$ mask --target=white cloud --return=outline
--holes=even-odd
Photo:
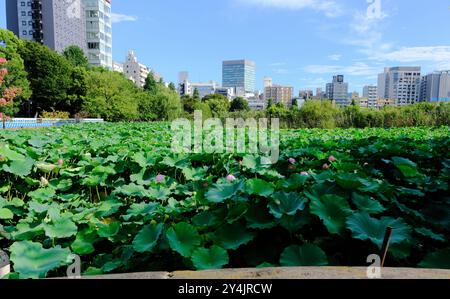
[[[237,0],[240,2],[245,4],[256,5],[264,7],[272,7],[292,10],[311,9],[324,13],[328,17],[335,17],[339,16],[343,14],[343,10],[339,4],[333,0]]]
[[[340,54],[331,54],[333,55],[329,55],[328,58],[331,60],[335,61],[339,61],[342,57],[342,55]]]
[[[111,13],[111,19],[112,23],[128,22],[132,22],[137,21],[137,17],[135,16],[125,15],[123,14]]]
[[[339,74],[355,76],[374,76],[380,72],[380,68],[377,66],[371,66],[365,63],[357,62],[349,66],[335,65],[310,65],[305,67],[304,70],[305,72],[313,74]]]
[[[450,46],[424,46],[420,47],[403,47],[395,50],[389,51],[382,51],[378,53],[373,53],[369,58],[374,60],[386,62],[409,63],[415,63],[419,65],[424,62],[428,62],[429,66],[438,70],[446,69],[450,69]]]

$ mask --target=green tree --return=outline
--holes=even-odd
[[[194,100],[196,100],[200,101],[201,99],[200,100],[200,95],[198,90],[196,87],[193,92],[193,96]]]
[[[11,105],[8,105],[8,109],[5,109],[5,112],[10,115],[17,113],[21,109],[24,111],[19,115],[28,116],[27,110],[25,107],[32,93],[30,83],[27,78],[27,73],[25,69],[24,61],[20,55],[19,50],[22,47],[23,41],[16,37],[11,31],[4,29],[0,29],[0,57],[5,59],[8,61],[1,67],[7,69],[8,73],[4,77],[5,86],[13,86],[20,89],[21,91],[14,99]]]
[[[81,48],[75,45],[71,45],[64,50],[63,55],[73,66],[82,67],[88,68],[89,64],[88,60],[83,51]]]
[[[157,85],[157,86],[153,93],[147,92],[145,96],[142,97],[139,106],[139,112],[142,118],[146,120],[159,121],[169,121],[174,119],[180,116],[182,111],[182,107],[180,99],[177,93],[167,88],[163,85]]]
[[[143,86],[144,90],[145,90],[150,93],[155,93],[157,89],[158,82],[156,82],[153,72],[150,72],[150,73],[147,77],[145,81],[144,88]]]
[[[19,52],[23,59],[33,93],[31,98],[32,102],[31,109],[33,113],[44,111],[50,111],[56,109],[66,110],[64,106],[69,101],[68,94],[71,84],[73,67],[64,57],[44,46],[35,42],[29,41],[24,41],[19,49]]]
[[[174,83],[172,82],[170,82],[168,87],[170,90],[175,92],[176,91],[176,87]]]
[[[98,117],[103,118],[108,121],[120,121],[135,120],[139,119],[139,101],[145,97],[144,91],[140,90],[133,82],[125,78],[122,74],[106,70],[102,68],[97,68],[87,72],[87,94],[83,106],[83,112],[87,113],[90,117]]]
[[[236,97],[238,98],[233,99],[232,103],[231,101],[230,112],[242,111],[246,111],[250,110],[249,106],[248,101],[241,97]]]
[[[211,94],[213,95],[208,95],[203,98],[202,101],[208,104],[214,117],[221,117],[225,115],[229,112],[230,108],[230,104],[229,100],[225,96],[218,94]]]
[[[181,101],[182,105],[184,111],[188,113],[194,113],[195,109],[196,111],[196,107],[200,102],[201,101],[197,99],[188,95],[185,95],[181,97]]]

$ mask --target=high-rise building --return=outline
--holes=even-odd
[[[130,50],[127,57],[125,62],[123,65],[123,72],[126,78],[130,79],[131,80],[139,87],[143,87],[145,84],[145,82],[150,73],[150,69],[144,65],[138,62],[138,60],[133,50]]]
[[[363,98],[366,98],[367,100],[367,107],[370,108],[376,108],[377,106],[378,90],[377,86],[372,85],[368,85],[363,87]]]
[[[421,67],[394,67],[390,68],[385,68],[384,73],[378,75],[378,99],[388,99],[393,100],[396,106],[401,106],[413,104],[419,101],[420,91],[421,71]]]
[[[240,93],[253,92],[256,90],[256,66],[255,62],[248,60],[234,60],[230,61],[224,61],[222,67],[222,87],[231,87],[236,89],[236,93]]]
[[[39,42],[60,53],[69,46],[74,45],[79,46],[82,50],[86,52],[86,44],[85,17],[84,4],[80,1],[75,1],[71,2],[58,0],[6,0],[7,24],[7,28],[20,38]]]
[[[326,94],[327,98],[334,101],[337,105],[341,106],[345,106],[349,105],[348,94],[348,83],[344,82],[344,76],[342,75],[336,75],[338,76],[333,76],[333,80],[332,83],[328,83],[326,86]]]
[[[420,101],[430,102],[443,101],[450,101],[450,71],[442,71],[440,72],[436,72],[422,77],[420,93]]]
[[[264,88],[269,87],[271,87],[273,85],[273,81],[271,77],[264,77],[264,81],[263,84]]]
[[[88,60],[92,65],[105,67],[111,70],[113,66],[112,53],[112,31],[111,8],[111,0],[83,0],[85,8],[86,24],[87,54]]]
[[[266,87],[264,93],[264,97],[266,102],[271,99],[273,104],[279,103],[283,103],[285,106],[290,107],[292,106],[292,102],[294,93],[294,91],[293,87],[276,85],[271,85],[273,86]]]

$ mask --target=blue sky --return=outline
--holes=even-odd
[[[324,87],[334,74],[344,74],[352,90],[361,91],[363,84],[376,84],[376,76],[386,66],[409,65],[422,66],[424,72],[450,68],[450,1],[438,0],[417,1],[405,0],[380,0],[382,10],[368,15],[367,10],[371,2],[379,0],[156,0],[113,0],[114,23],[113,28],[113,52],[115,61],[123,61],[129,49],[134,49],[140,61],[162,74],[166,81],[176,81],[178,72],[182,70],[188,70],[193,81],[221,81],[221,61],[225,59],[237,59],[246,58],[256,61],[258,89],[262,87],[263,76],[272,76],[275,83],[295,86],[295,90]],[[0,11],[4,11],[4,1],[0,1]],[[2,16],[0,26],[5,28],[5,20]]]

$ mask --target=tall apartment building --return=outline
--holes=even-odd
[[[276,85],[272,85],[265,88],[264,95],[265,101],[272,100],[272,103],[276,104],[277,103],[282,103],[286,106],[288,107],[292,107],[292,102],[294,95],[294,91],[293,87]]]
[[[367,107],[370,108],[376,108],[377,106],[378,90],[377,86],[372,85],[368,85],[363,87],[363,98],[367,99]]]
[[[6,0],[7,28],[13,32],[18,38],[39,42],[60,53],[64,51],[68,46],[75,45],[86,51],[86,46],[85,14],[83,1],[75,1],[71,2],[58,0]]]
[[[419,101],[420,91],[421,71],[421,67],[394,67],[390,68],[385,68],[384,73],[378,75],[378,99],[386,99],[393,100],[396,106],[401,106],[413,104]]]
[[[327,98],[334,101],[337,105],[341,106],[345,106],[349,105],[348,92],[348,83],[344,82],[344,76],[342,75],[336,75],[338,76],[333,76],[333,80],[332,83],[328,83],[326,86],[326,94]]]
[[[324,93],[322,88],[317,88],[316,91],[316,98],[320,100],[324,99],[326,95],[325,96],[325,91]]]
[[[86,24],[87,56],[89,61],[92,65],[105,67],[109,69],[113,69],[112,48],[112,32],[111,9],[111,0],[82,0],[85,8]]]
[[[143,87],[147,78],[150,73],[150,69],[144,65],[138,62],[138,60],[134,52],[135,51],[130,50],[127,57],[125,62],[123,65],[123,72],[126,78],[130,79],[131,80],[139,87]]]
[[[443,101],[450,101],[450,71],[440,71],[442,72],[437,72],[423,76],[421,82],[420,97],[420,101],[430,102]]]
[[[254,92],[256,89],[256,66],[255,62],[248,60],[233,60],[229,61],[223,61],[222,68],[222,87],[228,87],[235,88],[237,94],[244,94],[247,92]]]

